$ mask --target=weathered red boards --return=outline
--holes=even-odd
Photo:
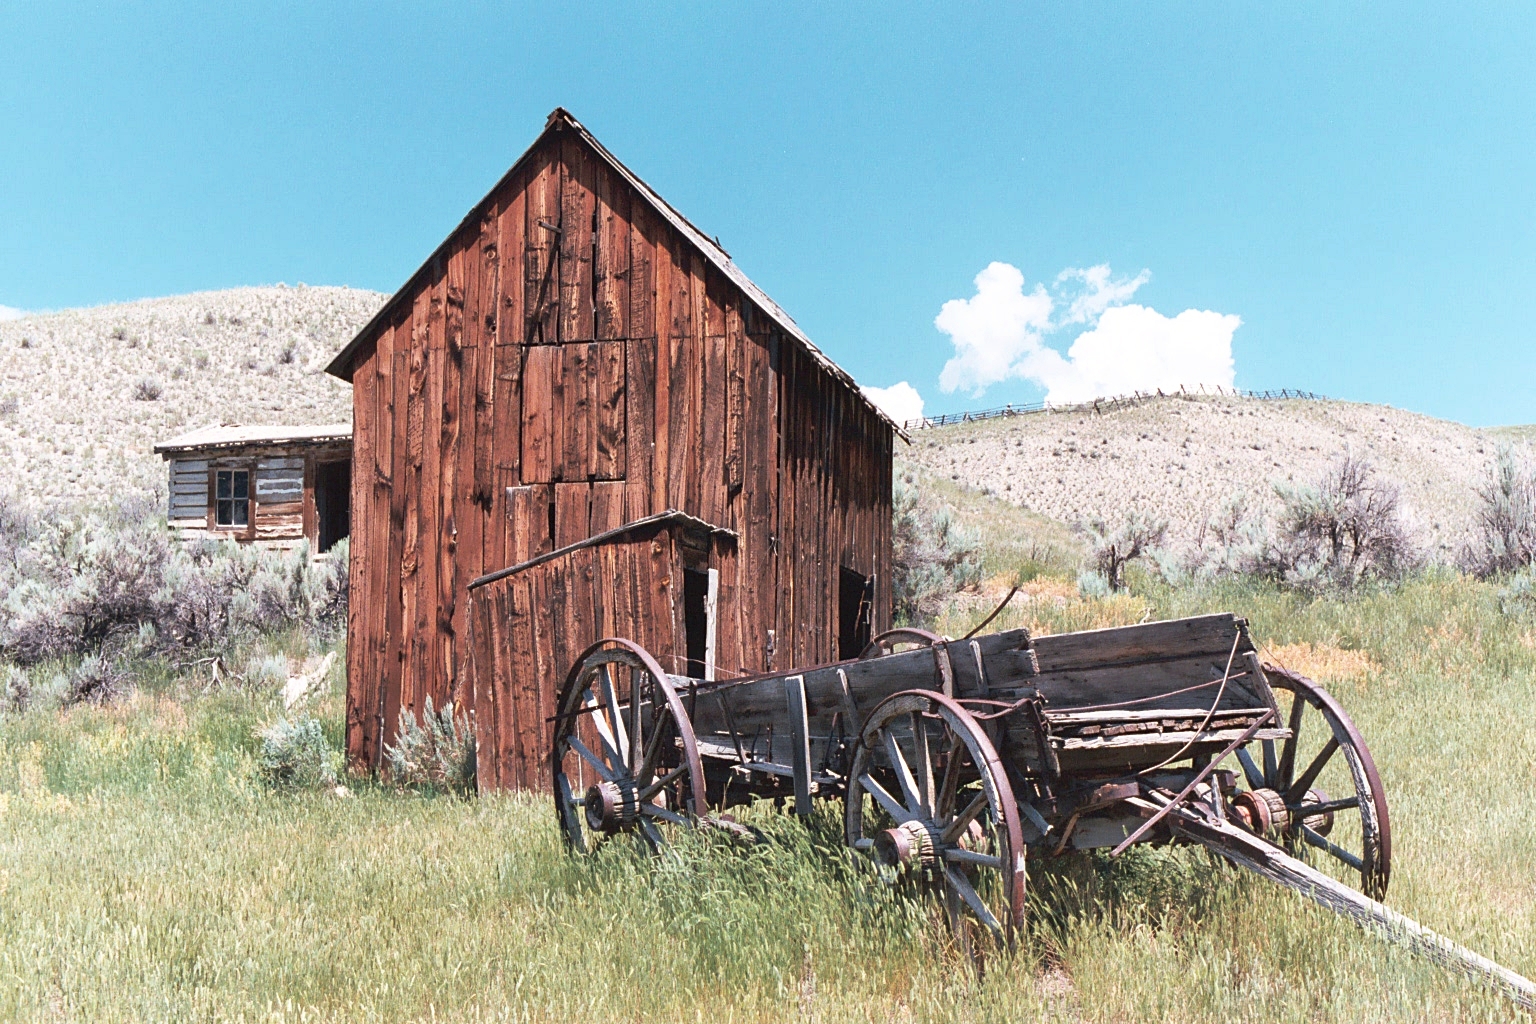
[[[537,765],[512,751],[547,747],[548,725],[506,693],[472,685],[468,584],[476,578],[673,509],[713,530],[713,662],[723,674],[834,660],[841,641],[887,628],[889,615],[891,454],[896,429],[712,240],[683,218],[562,110],[555,110],[535,143],[328,368],[354,386],[353,522],[348,663],[348,755],[354,764],[376,765],[402,710],[417,711],[426,698],[476,708],[482,692],[505,697],[492,723],[476,715],[484,749],[482,775],[488,785],[527,786]],[[557,668],[555,631],[582,623],[553,621],[530,651],[496,670],[551,700],[568,661]],[[662,656],[687,657],[686,636],[678,636]],[[683,587],[674,585],[674,615],[685,615]],[[611,553],[642,542],[614,539]]]

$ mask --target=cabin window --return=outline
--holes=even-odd
[[[870,644],[873,596],[873,579],[846,567],[840,569],[839,594],[839,658],[845,660],[859,657]]]
[[[238,529],[247,528],[250,523],[250,473],[246,470],[220,470],[215,471],[215,526]]]

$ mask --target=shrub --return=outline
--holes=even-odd
[[[961,527],[948,506],[935,506],[922,498],[911,478],[898,477],[893,482],[893,609],[897,623],[920,624],[930,621],[940,610],[946,599],[955,593],[978,584],[982,575],[977,538]]]
[[[258,772],[263,782],[273,789],[301,789],[328,788],[337,786],[341,767],[341,754],[329,745],[319,721],[308,715],[293,721],[283,717],[257,733],[261,746],[257,761]]]
[[[434,711],[432,700],[428,695],[421,722],[406,709],[401,709],[395,745],[385,745],[385,761],[390,779],[396,786],[466,796],[473,794],[476,788],[477,756],[472,717],[468,715],[456,715],[453,702],[446,703],[440,711]]]
[[[13,393],[8,393],[0,397],[0,417],[4,417],[8,418],[15,415],[19,410],[20,405],[18,396]]]
[[[145,504],[128,504],[113,513],[39,518],[26,505],[0,494],[0,654],[25,665],[51,658],[130,649],[142,655],[224,647],[257,634],[297,623],[319,639],[328,638],[344,626],[348,581],[343,547],[330,561],[313,563],[305,544],[289,554],[210,540],[183,546],[170,542],[162,519]]]
[[[1313,486],[1276,486],[1283,503],[1276,534],[1260,561],[1261,571],[1281,582],[1301,590],[1349,589],[1363,580],[1399,578],[1418,561],[1401,520],[1398,489],[1393,484],[1377,481],[1369,461],[1348,452]]]
[[[288,658],[282,654],[253,656],[247,663],[243,677],[246,685],[253,688],[278,689],[286,683],[288,676]]]
[[[18,713],[24,712],[31,706],[33,699],[33,690],[30,679],[26,672],[14,666],[4,666],[5,685],[0,696],[0,708],[7,712]]]
[[[139,401],[156,401],[162,396],[163,388],[159,381],[153,377],[144,377],[139,380],[133,388],[132,395],[133,399]]]
[[[1484,577],[1521,570],[1536,564],[1536,468],[1523,463],[1509,446],[1501,446],[1491,468],[1489,478],[1478,489],[1479,504],[1475,518],[1475,537],[1463,556],[1464,567],[1475,574]]]
[[[66,707],[82,704],[101,706],[113,703],[125,696],[132,689],[132,678],[119,661],[94,654],[83,659],[70,675],[67,686],[62,695],[61,704]]]
[[[1132,512],[1117,526],[1112,528],[1099,518],[1091,519],[1087,525],[1091,546],[1091,555],[1095,573],[1106,582],[1110,590],[1118,591],[1125,588],[1124,570],[1127,565],[1149,555],[1162,544],[1168,529],[1167,520],[1152,520],[1137,512]]]

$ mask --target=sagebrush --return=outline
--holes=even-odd
[[[403,708],[399,716],[396,743],[384,747],[386,774],[392,783],[400,787],[468,796],[476,790],[477,755],[472,714],[458,711],[450,700],[437,711],[429,694],[421,718]]]
[[[930,620],[952,594],[975,586],[982,577],[982,566],[978,540],[972,532],[962,527],[949,507],[924,499],[911,478],[896,477],[893,482],[892,524],[893,562],[893,612],[896,623],[922,624]]]

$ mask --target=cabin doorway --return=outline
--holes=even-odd
[[[314,493],[318,552],[324,553],[350,534],[350,492],[351,460],[318,463],[315,468]]]
[[[838,656],[841,661],[859,657],[870,644],[873,597],[873,579],[843,566],[840,571],[839,592],[839,627]]]

